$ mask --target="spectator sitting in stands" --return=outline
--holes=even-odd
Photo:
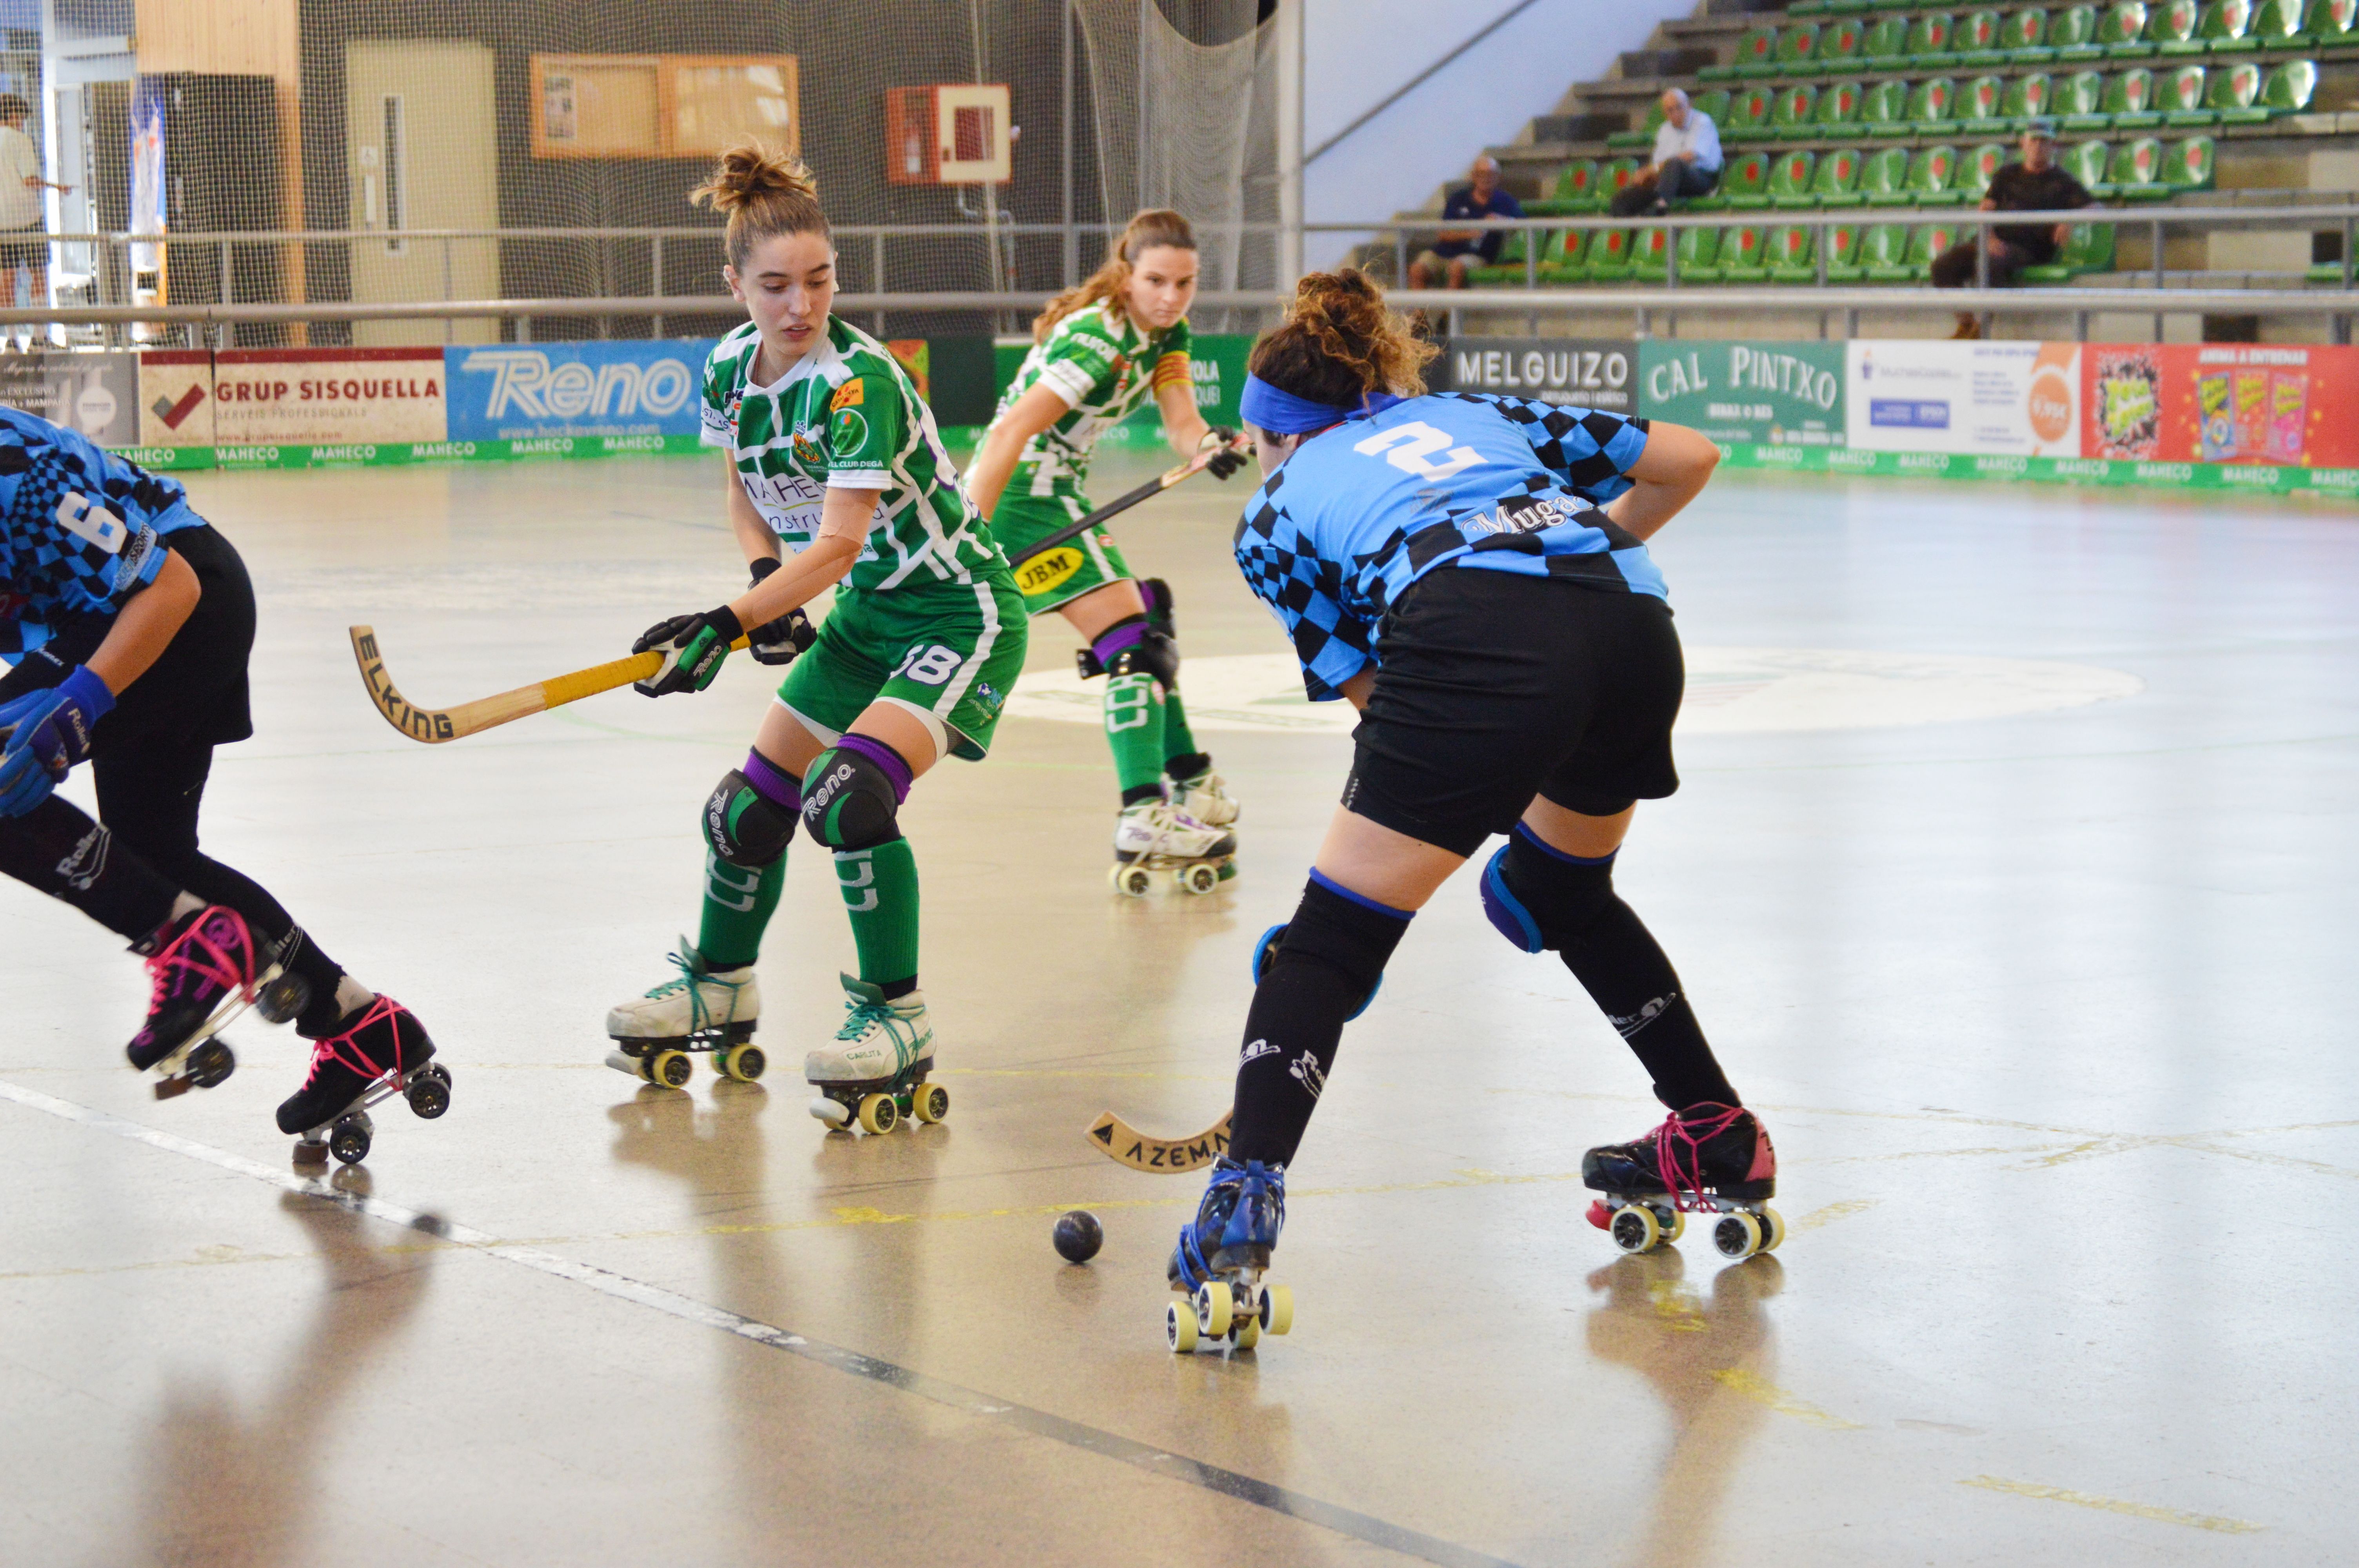
[[[1409,265],[1408,284],[1411,288],[1435,287],[1437,276],[1446,280],[1440,286],[1454,289],[1466,287],[1466,268],[1479,258],[1481,265],[1495,265],[1506,232],[1499,230],[1445,230]],[[1525,215],[1516,199],[1499,189],[1500,168],[1495,160],[1487,155],[1477,157],[1470,171],[1471,185],[1447,194],[1442,213],[1443,222],[1481,219],[1485,217],[1521,218]]]
[[[1614,199],[1613,210],[1616,216],[1634,216],[1649,211],[1656,215],[1667,215],[1674,202],[1708,194],[1717,186],[1724,161],[1716,125],[1710,115],[1693,107],[1686,92],[1675,88],[1666,91],[1660,100],[1665,117],[1657,133],[1649,161]]]
[[[2081,183],[2054,162],[2055,126],[2052,119],[2036,118],[2022,135],[2020,159],[1998,169],[1979,209],[1987,211],[2060,211],[2092,206],[2094,199]],[[2068,224],[1994,225],[1988,232],[1987,281],[1994,287],[2014,287],[2026,266],[2051,264],[2067,238]],[[1976,277],[1978,242],[1971,237],[1945,251],[1930,264],[1930,279],[1935,287],[1973,287]],[[1975,313],[1959,312],[1954,339],[1978,339],[1981,331]]]

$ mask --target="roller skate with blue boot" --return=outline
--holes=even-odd
[[[1226,1346],[1233,1350],[1253,1350],[1263,1334],[1284,1335],[1290,1330],[1294,1308],[1290,1287],[1267,1285],[1264,1279],[1285,1219],[1284,1167],[1222,1156],[1214,1163],[1212,1178],[1195,1219],[1183,1227],[1168,1270],[1170,1285],[1188,1298],[1168,1303],[1166,1317],[1167,1344],[1174,1354]]]
[[[1630,1142],[1592,1148],[1582,1159],[1583,1184],[1603,1195],[1593,1202],[1586,1217],[1626,1253],[1644,1253],[1680,1238],[1690,1213],[1712,1216],[1715,1249],[1733,1260],[1776,1249],[1785,1238],[1786,1224],[1767,1201],[1776,1194],[1776,1155],[1768,1134],[1748,1109],[1708,1101],[1673,1112],[1656,1130]]]

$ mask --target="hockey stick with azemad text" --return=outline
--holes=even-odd
[[[442,710],[421,709],[404,698],[387,676],[373,627],[358,624],[348,628],[353,649],[371,700],[391,726],[412,740],[429,744],[445,742],[616,688],[654,675],[662,665],[663,653],[652,651],[565,674]],[[734,650],[747,647],[747,639],[742,636],[730,645]]]

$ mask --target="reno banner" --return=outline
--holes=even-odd
[[[2341,469],[2359,465],[2359,348],[2321,345],[2167,344],[2091,346],[2083,356],[2084,447],[2088,455],[2121,460]]]
[[[223,350],[212,354],[211,399],[212,440],[219,447],[344,446],[363,448],[392,443],[439,442],[446,438],[443,349],[421,348]],[[166,420],[150,404],[147,412]]]
[[[593,437],[653,438],[653,449],[662,449],[662,437],[697,435],[701,370],[712,341],[658,340],[481,345],[433,350],[438,362],[448,356],[449,438],[455,441]]]
[[[2076,458],[2082,455],[2082,345],[2072,343],[1926,341],[1854,341],[1846,345],[1849,385],[1846,417],[1850,447],[1868,450],[1995,458]]]

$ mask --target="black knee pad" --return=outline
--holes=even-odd
[[[1562,855],[1541,845],[1519,825],[1484,868],[1480,886],[1485,914],[1503,935],[1528,953],[1561,949],[1566,942],[1616,901],[1612,883],[1613,856],[1590,861]]]
[[[1136,674],[1151,675],[1168,694],[1176,687],[1180,661],[1179,649],[1174,640],[1150,624],[1138,641],[1117,654],[1107,670],[1110,675],[1117,677]]]
[[[898,784],[883,764],[864,752],[840,745],[821,752],[805,777],[802,818],[815,840],[833,849],[868,849],[900,838],[897,811],[907,789],[906,773]]]
[[[701,823],[712,853],[725,863],[744,869],[759,870],[773,864],[788,849],[798,817],[756,789],[741,770],[733,769],[720,781],[705,804]]]
[[[1362,999],[1351,1016],[1355,1017],[1372,1000],[1386,965],[1408,925],[1407,914],[1382,912],[1350,894],[1338,891],[1315,872],[1290,922],[1266,934],[1254,957],[1256,985],[1280,957],[1306,957],[1330,966],[1352,982]]]
[[[1158,578],[1139,579],[1137,585],[1144,601],[1148,623],[1168,637],[1176,638],[1176,622],[1174,619],[1174,599],[1167,581]]]

